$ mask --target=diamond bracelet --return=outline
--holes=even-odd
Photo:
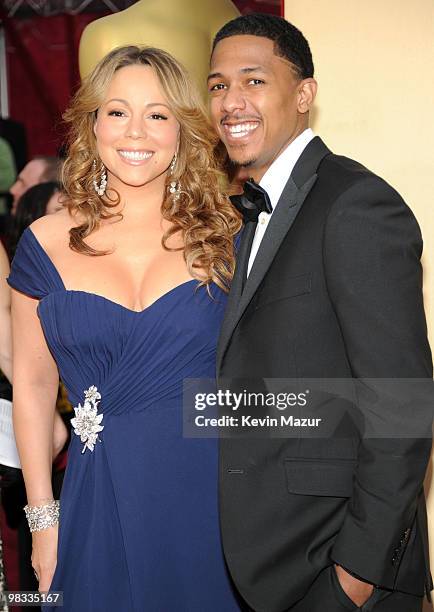
[[[60,511],[60,504],[59,500],[54,500],[49,503],[39,506],[32,506],[26,505],[24,509],[29,526],[31,532],[43,530],[58,523]]]

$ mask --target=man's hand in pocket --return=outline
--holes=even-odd
[[[335,563],[335,571],[342,588],[346,594],[356,605],[360,607],[366,603],[366,602],[372,594],[374,587],[372,584],[362,581],[348,573],[345,569]]]

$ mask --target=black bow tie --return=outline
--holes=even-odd
[[[259,214],[263,212],[271,213],[273,209],[271,203],[269,196],[265,190],[251,178],[245,182],[243,194],[230,196],[230,199],[233,205],[242,213],[245,222],[251,221],[257,222]]]

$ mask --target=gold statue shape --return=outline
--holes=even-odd
[[[128,45],[151,46],[163,49],[170,53],[186,67],[204,96],[206,92],[206,81],[209,68],[209,58],[213,39],[218,30],[227,22],[241,14],[230,0],[140,0],[125,10],[96,20],[87,25],[81,37],[79,49],[79,64],[81,77],[88,75],[99,61],[114,48]]]

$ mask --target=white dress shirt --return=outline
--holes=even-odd
[[[316,136],[311,129],[307,128],[293,141],[292,141],[270,166],[260,181],[259,185],[265,189],[268,193],[273,210],[276,206],[295,165],[307,145]],[[247,277],[249,274],[272,215],[272,213],[261,212],[259,216],[256,230],[252,245],[248,264]]]

